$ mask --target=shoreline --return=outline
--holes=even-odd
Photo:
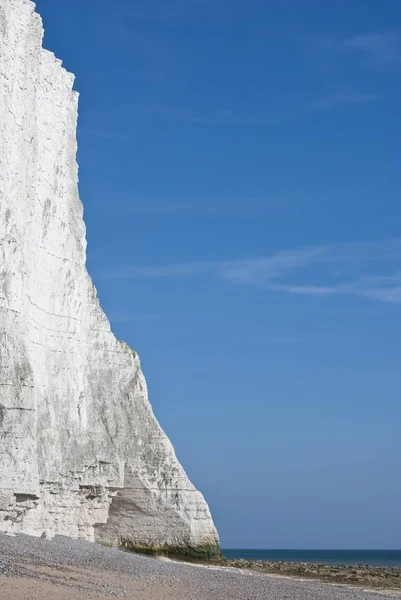
[[[318,581],[329,583],[383,590],[401,590],[401,566],[360,565],[342,565],[306,562],[276,561],[218,558],[220,559],[202,559],[163,555],[152,556],[157,559],[166,560],[178,564],[184,564],[227,569],[235,569],[276,576]]]
[[[397,589],[401,590],[401,566],[395,566],[349,565],[340,565],[317,563],[274,561],[252,561],[244,559],[223,559],[221,564],[231,567],[262,573],[293,577],[299,577],[303,579],[309,579],[331,583],[335,583],[346,584],[352,586],[361,586],[380,589]]]
[[[134,600],[255,600],[296,598],[302,600],[378,600],[388,599],[401,600],[401,589],[399,585],[400,568],[389,569],[391,577],[382,572],[381,586],[371,580],[384,568],[359,567],[363,574],[356,582],[342,574],[340,579],[330,577],[325,583],[323,571],[328,565],[308,565],[302,564],[258,562],[253,564],[243,560],[200,560],[190,561],[177,560],[170,556],[148,556],[63,537],[57,537],[51,540],[20,535],[10,536],[0,534],[0,600],[82,600],[111,600],[116,597]]]

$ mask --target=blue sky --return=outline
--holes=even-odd
[[[317,548],[396,548],[400,546],[400,432],[401,244],[399,198],[400,117],[401,25],[399,0],[364,0],[325,2],[314,0],[134,0],[36,1],[46,27],[45,42],[77,76],[76,87],[81,93],[79,131],[80,188],[88,231],[88,267],[115,332],[140,353],[156,415],[170,437],[187,472],[209,501],[224,547]]]

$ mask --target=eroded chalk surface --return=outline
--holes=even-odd
[[[51,537],[57,534],[116,545],[124,541],[130,546],[196,548],[209,553],[218,545],[217,533],[204,497],[192,485],[175,456],[174,449],[153,415],[137,354],[113,335],[85,266],[86,246],[82,204],[77,191],[76,134],[78,94],[73,89],[73,77],[52,53],[42,48],[43,26],[30,0],[0,0],[0,531]]]

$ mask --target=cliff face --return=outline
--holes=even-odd
[[[86,245],[82,206],[77,189],[76,130],[78,94],[72,90],[74,80],[52,53],[42,49],[43,25],[30,0],[0,0],[0,532],[54,535],[58,534],[115,544],[124,542],[131,547],[160,547],[215,550],[219,546],[217,533],[204,497],[193,487],[175,456],[174,449],[156,421],[148,401],[146,385],[136,353],[114,337],[85,266]]]

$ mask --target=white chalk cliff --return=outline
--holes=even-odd
[[[153,415],[137,353],[114,337],[85,266],[86,247],[83,211],[77,188],[76,137],[78,95],[73,89],[74,78],[52,53],[42,48],[43,26],[31,0],[0,0],[0,532],[53,536],[58,534],[116,545],[123,543],[130,547],[164,548],[213,552],[218,548],[218,536],[205,500],[188,479],[176,457],[174,449]]]

